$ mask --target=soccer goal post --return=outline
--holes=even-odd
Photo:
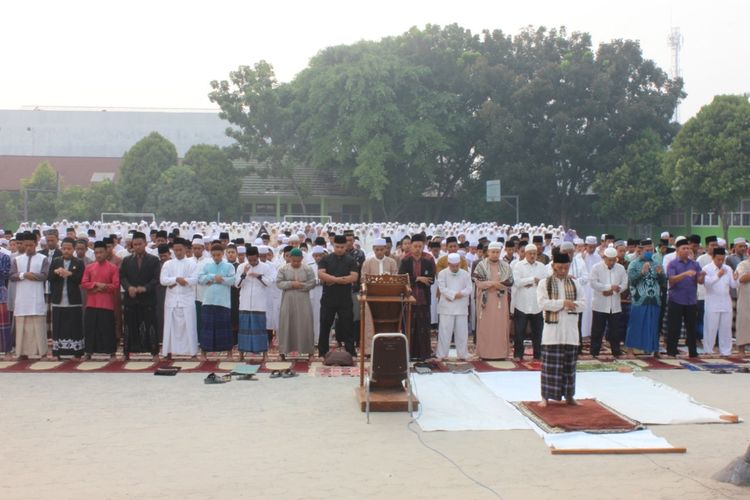
[[[154,213],[136,213],[114,212],[102,212],[100,218],[101,223],[106,223],[115,221],[124,222],[139,222],[144,220],[152,224],[156,219]]]
[[[297,222],[322,223],[327,224],[332,222],[332,216],[314,215],[286,215],[282,218],[284,222]]]

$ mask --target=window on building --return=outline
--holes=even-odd
[[[730,214],[730,222],[732,226],[750,226],[750,199],[746,199],[741,201],[738,207],[738,209]]]
[[[276,203],[255,203],[255,216],[276,216]]]
[[[672,213],[662,217],[662,225],[670,227],[682,227],[686,225],[686,217],[684,211],[676,211]]]
[[[702,213],[698,213],[692,212],[692,226],[719,226],[719,218],[718,214],[712,212]]]

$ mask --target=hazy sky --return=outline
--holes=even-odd
[[[0,8],[2,57],[0,61],[0,109],[15,109],[24,106],[56,106],[212,108],[207,96],[210,80],[226,78],[231,69],[263,59],[273,63],[280,81],[290,81],[317,51],[328,46],[399,34],[416,25],[458,23],[474,32],[496,28],[513,35],[527,25],[567,26],[569,30],[591,32],[595,44],[617,38],[639,39],[645,55],[670,72],[670,52],[666,41],[671,25],[680,26],[683,36],[682,65],[688,96],[680,108],[683,122],[716,94],[750,92],[750,49],[743,34],[750,15],[750,0],[720,0],[712,2],[660,0],[476,1],[472,0],[390,1],[257,1],[131,0],[126,2],[37,0],[1,3]]]

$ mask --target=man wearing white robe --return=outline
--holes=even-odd
[[[311,251],[311,254],[314,259],[310,266],[314,273],[316,278],[316,284],[309,294],[312,308],[314,324],[314,345],[317,346],[320,330],[320,301],[322,297],[323,286],[318,276],[318,263],[325,254],[326,252],[324,247],[320,246],[314,246]]]
[[[46,330],[46,322],[47,306],[45,302],[45,287],[49,265],[49,261],[46,256],[36,253],[36,244],[33,234],[29,232],[23,234],[23,253],[12,259],[9,280],[15,283],[14,319],[16,327],[16,354],[19,359],[27,359],[29,355],[45,357],[48,350]]]
[[[461,361],[469,358],[468,347],[468,314],[469,298],[472,293],[473,285],[471,277],[467,271],[460,268],[461,260],[460,255],[452,252],[448,257],[448,267],[440,272],[437,279],[440,296],[438,307],[439,323],[438,343],[436,353],[438,359],[444,359],[448,356],[452,335],[455,339],[457,356]]]
[[[718,247],[713,249],[713,261],[702,268],[705,273],[704,281],[705,289],[705,302],[703,344],[705,354],[713,354],[717,337],[721,356],[730,356],[732,349],[732,323],[733,307],[730,293],[731,289],[736,289],[737,285],[730,267],[725,264],[726,252],[724,248]]]
[[[591,331],[593,312],[592,308],[593,294],[593,290],[588,280],[584,284],[584,292],[586,299],[586,305],[581,317],[581,337],[590,337]],[[585,242],[587,247],[582,256],[586,266],[587,275],[590,276],[594,266],[603,260],[598,252],[598,239],[594,236],[587,236]]]
[[[198,279],[198,266],[195,260],[185,257],[186,241],[180,238],[174,240],[173,250],[176,258],[168,261],[163,264],[160,275],[160,285],[167,287],[165,298],[164,327],[162,351],[162,356],[181,355],[197,356],[198,351],[197,321],[195,302],[196,286]]]

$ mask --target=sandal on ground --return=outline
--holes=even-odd
[[[273,370],[272,372],[271,370],[270,378],[274,379],[275,378],[279,378],[283,375],[282,374],[280,370]]]
[[[286,369],[281,373],[281,377],[284,378],[292,378],[298,376],[297,374],[290,369]]]
[[[227,375],[219,376],[214,373],[210,373],[204,380],[204,384],[222,384],[231,381],[231,376]]]

